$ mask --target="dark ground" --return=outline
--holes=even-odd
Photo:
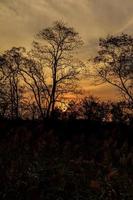
[[[0,124],[0,200],[53,200],[120,200],[133,200],[133,135],[133,125],[128,126],[124,124],[117,123],[106,123],[92,122],[83,120],[55,121],[20,121],[1,121]]]

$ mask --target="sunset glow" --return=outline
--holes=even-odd
[[[62,20],[71,26],[75,28],[75,30],[79,32],[80,35],[84,41],[84,45],[80,52],[80,57],[85,61],[90,57],[97,54],[98,46],[98,41],[100,37],[105,37],[109,34],[118,34],[122,32],[132,34],[133,32],[132,23],[133,25],[133,17],[132,15],[133,5],[132,1],[116,0],[109,1],[105,0],[84,0],[80,1],[72,0],[14,0],[0,0],[0,51],[2,52],[14,46],[23,46],[29,49],[31,48],[31,45],[37,32],[46,27],[51,25],[54,21],[58,20]],[[82,88],[95,96],[98,96],[102,99],[115,99],[119,98],[114,88],[104,85],[95,87],[90,85],[89,78],[85,81],[82,81],[81,84]]]

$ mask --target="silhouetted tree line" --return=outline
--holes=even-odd
[[[77,119],[81,118],[98,121],[124,121],[128,122],[132,120],[133,98],[133,37],[122,33],[120,36],[109,36],[105,39],[99,39],[99,48],[98,55],[92,60],[93,72],[95,72],[94,77],[98,84],[108,83],[117,88],[123,96],[123,101],[115,103],[109,102],[102,102],[93,97],[85,97],[81,100],[74,100],[66,101],[67,96],[78,93],[78,83],[85,75],[87,79],[88,77],[83,73],[90,68],[82,62],[76,55],[76,51],[84,44],[78,33],[72,28],[61,22],[55,22],[52,27],[50,27],[43,29],[38,33],[30,51],[28,51],[23,47],[14,47],[0,55],[0,118],[17,119],[21,118],[40,119],[50,118],[61,119]],[[65,111],[62,110],[64,106]]]

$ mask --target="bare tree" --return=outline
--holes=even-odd
[[[4,102],[6,103],[6,107],[8,103],[8,108],[12,119],[17,118],[18,118],[20,113],[19,114],[20,103],[22,95],[22,88],[20,84],[19,74],[18,72],[18,68],[21,62],[22,54],[24,50],[24,48],[19,48],[13,47],[12,49],[7,51],[2,55],[2,59],[3,61],[1,64],[1,70],[3,77],[1,80],[1,84],[3,84],[3,94]]]
[[[98,56],[95,57],[94,61],[96,65],[96,70],[97,74],[101,81],[105,83],[106,82],[117,88],[120,92],[125,98],[127,100],[133,105],[133,37],[130,36],[125,34],[121,34],[120,36],[109,36],[105,39],[100,39],[99,45],[100,49],[98,52]]]
[[[26,83],[27,89],[27,96],[33,96],[32,101],[30,104],[30,105],[34,105],[35,108],[35,103],[38,108],[39,114],[40,112],[39,116],[43,119],[45,116],[45,112],[46,108],[48,105],[48,101],[49,91],[45,82],[45,75],[41,64],[33,59],[29,57],[23,57],[23,62],[19,69],[19,72],[21,76],[23,79],[24,83]]]
[[[5,62],[5,60],[2,56],[1,54],[0,59],[0,117],[3,118],[4,118],[6,110],[7,110],[8,104],[8,100],[7,96],[6,91],[7,86],[5,81],[4,80],[4,76],[3,67],[2,67]]]
[[[41,41],[39,42],[34,42],[33,45],[32,56],[33,56],[35,60],[39,60],[39,62],[43,65],[43,69],[47,75],[46,79],[45,80],[45,87],[44,87],[46,91],[48,99],[48,104],[46,116],[49,117],[53,111],[54,113],[55,105],[66,93],[73,92],[76,87],[76,81],[80,72],[82,64],[76,59],[74,59],[73,53],[75,49],[81,46],[82,45],[82,41],[79,36],[79,35],[73,28],[69,27],[65,24],[62,22],[55,22],[52,27],[49,27],[44,29],[37,34],[37,38]]]

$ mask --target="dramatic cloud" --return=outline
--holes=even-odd
[[[96,51],[97,46],[99,37],[104,37],[109,34],[117,34],[121,32],[133,33],[133,2],[130,0],[92,0],[0,0],[0,51],[1,51],[13,46],[23,46],[30,47],[30,46],[35,35],[40,29],[51,25],[53,21],[60,20],[60,19],[72,26],[78,31],[85,42],[85,46],[83,51],[86,52],[85,57],[94,54]]]
[[[36,0],[0,0],[0,38],[1,48],[7,48],[7,46],[18,45],[24,44],[29,46],[36,32],[41,29],[41,28],[51,24],[54,20],[61,19],[73,26],[79,31],[84,40],[87,42],[88,48],[89,51],[94,48],[99,37],[106,36],[104,35],[125,31],[132,33],[133,13],[132,15],[133,6],[133,2],[130,0],[125,1],[123,0],[113,0],[109,1],[105,0]]]

